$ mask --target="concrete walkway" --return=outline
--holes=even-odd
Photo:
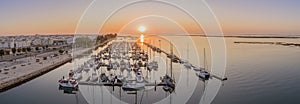
[[[16,62],[1,62],[0,65],[0,71],[1,69],[0,76],[0,92],[3,88],[4,89],[9,86],[11,86],[16,83],[21,83],[21,81],[26,80],[35,76],[37,76],[45,72],[47,72],[58,66],[67,62],[71,60],[72,59],[70,54],[63,54],[61,55],[57,52],[49,52],[47,53],[40,54],[35,57],[34,56],[30,57],[23,58],[19,59],[18,58]],[[45,60],[42,58],[46,56],[48,56],[46,60]],[[54,57],[53,58],[54,54],[58,54],[58,56]],[[39,59],[39,62],[36,62],[37,59]]]

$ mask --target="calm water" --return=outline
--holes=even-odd
[[[181,101],[189,103],[198,103],[203,96],[211,94],[204,91],[212,83],[222,83],[220,89],[211,103],[216,104],[254,104],[261,103],[265,104],[282,103],[300,103],[300,101],[297,96],[300,91],[300,68],[300,47],[254,44],[235,44],[234,41],[255,41],[262,42],[267,41],[300,43],[300,39],[271,39],[226,38],[227,59],[226,70],[226,74],[225,75],[229,80],[222,82],[212,78],[209,82],[202,82],[195,76],[195,72],[192,70],[187,70],[179,64],[173,64],[173,73],[178,84],[174,93],[170,96],[159,87],[158,87],[156,91],[151,87],[144,91],[138,91],[137,96],[130,94],[130,95],[116,87],[113,92],[111,87],[87,86],[81,86],[82,91],[75,94],[66,94],[62,91],[58,89],[57,81],[63,76],[73,67],[75,62],[66,64],[44,75],[5,92],[0,93],[0,98],[1,104],[6,104],[41,103],[45,104],[62,103],[67,104],[102,103],[113,103],[111,104],[120,103],[115,99],[120,99],[128,103],[154,103],[160,101],[159,103],[173,103],[175,104]],[[206,48],[206,57],[211,57],[210,50],[207,40],[202,37],[192,37],[197,47],[193,48],[199,53],[198,57],[193,55],[192,51],[193,49],[191,42],[185,41],[175,46],[174,47],[175,54],[180,55],[185,59],[189,59],[191,63],[203,66],[203,48]],[[155,79],[166,73],[170,73],[170,70],[166,71],[162,69],[170,69],[169,65],[165,61],[165,55],[160,55],[156,53],[156,58],[162,65],[159,71],[151,73],[152,78]],[[170,48],[169,42],[162,40],[161,43],[162,49],[169,52]],[[151,40],[156,40],[155,45],[159,47],[158,38],[152,37]],[[209,69],[211,64],[211,59],[207,58]],[[80,61],[86,60],[87,56],[76,60]],[[113,93],[114,96],[109,96],[108,93]],[[170,37],[172,38],[181,39],[180,37]]]

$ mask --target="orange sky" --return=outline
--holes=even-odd
[[[207,1],[220,23],[221,28],[225,34],[249,34],[253,33],[266,34],[300,34],[299,26],[300,28],[300,17],[299,6],[296,5],[300,3],[296,1],[292,1],[288,0],[284,2],[277,0],[271,2],[264,0],[258,0],[242,2],[235,0],[223,2],[215,0]],[[0,35],[4,35],[41,34],[46,34],[51,33],[55,34],[60,33],[75,33],[77,25],[81,16],[92,0],[76,1],[67,1],[53,0],[45,2],[46,1],[39,1],[29,0],[27,1],[17,0],[15,1],[0,1]],[[189,33],[197,33],[202,34],[203,32],[193,19],[181,11],[165,5],[152,3],[145,3],[145,5],[132,5],[117,12],[110,18],[106,22],[100,32],[101,33],[118,32],[123,28],[122,33],[137,33],[136,29],[139,25],[143,25],[147,26],[147,33],[152,34],[179,34],[183,32],[182,28]],[[87,26],[85,31],[90,32],[89,27]],[[90,17],[94,19],[99,17]]]

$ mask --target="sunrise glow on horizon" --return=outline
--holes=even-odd
[[[146,31],[146,27],[144,26],[139,26],[138,30],[140,31],[138,32],[144,33]]]

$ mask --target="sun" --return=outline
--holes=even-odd
[[[145,30],[146,32],[146,27],[144,26],[140,26],[138,27],[138,31],[139,31],[143,33]]]

